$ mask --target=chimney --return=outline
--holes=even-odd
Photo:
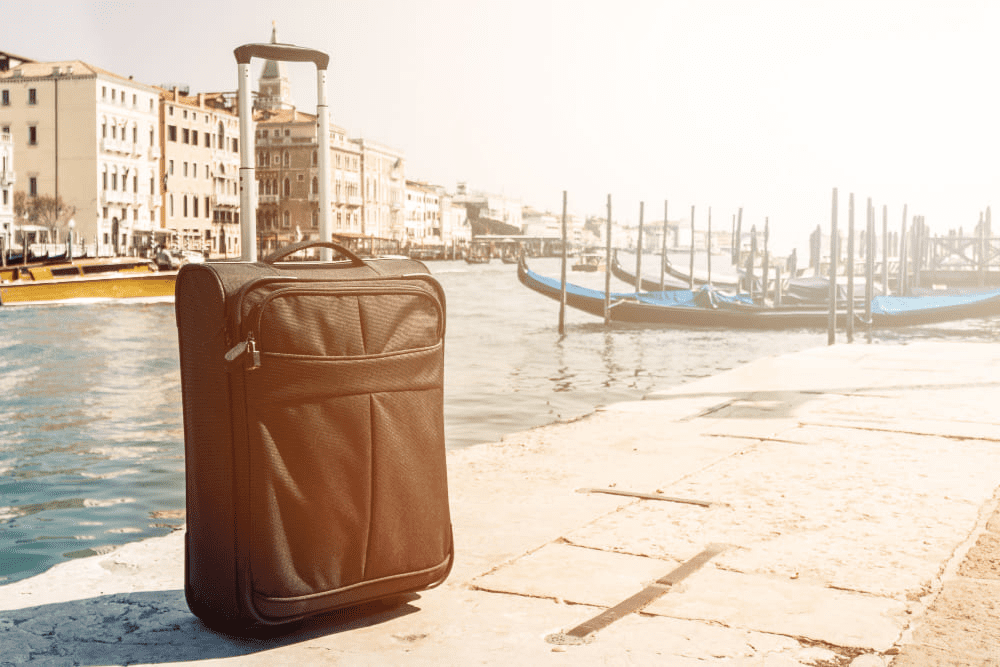
[[[178,103],[179,99],[179,90],[177,86],[173,86],[173,101]]]
[[[198,102],[199,108],[204,109],[204,93],[198,93]]]

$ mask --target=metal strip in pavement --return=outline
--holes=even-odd
[[[589,620],[564,633],[549,636],[547,640],[551,643],[577,643],[625,616],[641,610],[669,590],[671,586],[679,582],[699,569],[711,559],[726,549],[729,545],[721,544],[711,544],[701,552],[676,568],[666,575],[629,598]]]
[[[709,507],[713,504],[708,501],[689,499],[667,496],[657,493],[648,493],[636,492],[614,489],[586,488],[576,490],[580,493],[597,493],[639,498],[643,499],[665,501],[697,505],[705,507]]]

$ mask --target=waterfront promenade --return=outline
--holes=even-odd
[[[183,593],[183,532],[124,546],[113,553],[64,563],[39,576],[0,587],[0,664],[156,664],[198,660],[213,664],[472,665],[856,665],[1000,665],[1000,516],[995,516],[1000,478],[1000,346],[981,343],[922,342],[905,345],[839,345],[765,359],[632,402],[612,405],[587,417],[508,436],[499,442],[449,452],[449,476],[456,546],[456,566],[444,586],[388,604],[376,604],[308,622],[291,634],[267,639],[232,639],[206,630],[186,608]]]

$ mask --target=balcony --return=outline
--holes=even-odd
[[[258,204],[277,204],[280,200],[280,196],[276,194],[261,194],[257,196]]]
[[[16,181],[16,175],[14,171],[2,171],[0,174],[0,185],[14,185]]]
[[[137,198],[135,193],[126,191],[110,190],[106,190],[102,192],[102,204],[118,204],[135,205],[137,202]]]
[[[360,195],[350,195],[342,198],[343,202],[350,206],[357,207],[362,205],[362,199]]]
[[[212,205],[215,207],[231,207],[235,208],[239,207],[240,203],[239,195],[223,194],[212,195]],[[275,203],[277,200],[277,195],[258,195],[259,203],[265,203],[266,197],[275,197]]]
[[[161,154],[159,146],[150,146],[148,149],[148,159],[153,160],[159,159],[161,156]]]
[[[129,144],[123,140],[104,137],[101,141],[101,147],[103,151],[116,153],[129,154],[133,152],[134,144]]]
[[[149,199],[149,208],[156,208],[162,206],[162,196],[158,194],[154,195],[151,195]]]

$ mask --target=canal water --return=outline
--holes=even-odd
[[[176,329],[171,301],[0,307],[0,584],[31,576],[65,560],[105,552],[123,543],[163,534],[183,525],[184,491],[183,433]],[[445,409],[447,444],[452,449],[498,440],[503,435],[590,412],[599,405],[642,398],[647,393],[720,372],[755,359],[826,344],[825,331],[753,332],[645,328],[637,326],[604,326],[601,319],[569,309],[564,337],[557,333],[558,304],[523,287],[516,279],[516,266],[495,262],[477,266],[453,261],[428,264],[443,285],[448,299]],[[928,338],[1000,340],[1000,320],[976,320],[878,335],[881,344]],[[603,289],[603,274],[569,273],[571,281]],[[559,276],[558,259],[536,259],[531,268],[550,276]],[[626,288],[613,280],[613,290]]]

